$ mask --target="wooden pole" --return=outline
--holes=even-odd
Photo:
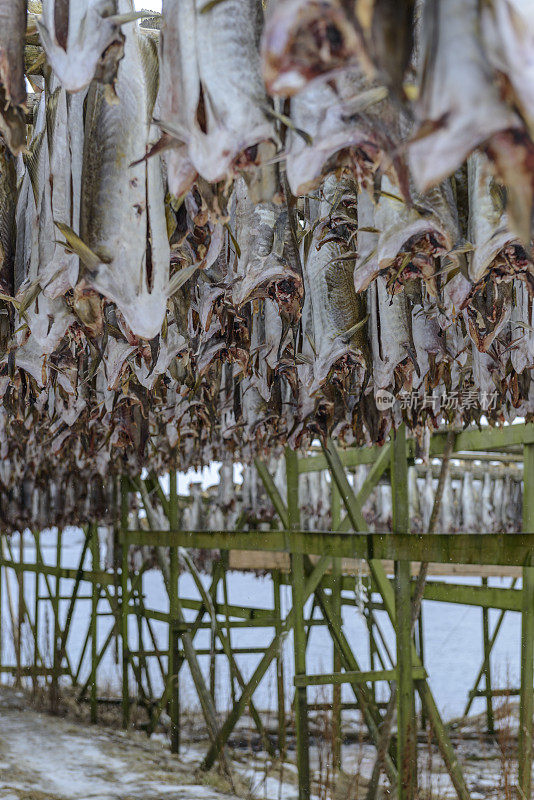
[[[179,619],[178,586],[179,569],[177,548],[170,547],[169,552],[169,582],[168,586],[170,619],[169,626],[168,649],[168,679],[171,688],[169,708],[171,724],[171,753],[180,753],[180,706],[178,674],[178,636],[176,627]],[[176,471],[172,470],[169,474],[169,498],[168,515],[170,530],[178,528],[178,510],[177,477]]]
[[[21,684],[22,652],[22,635],[24,615],[24,573],[21,569],[17,574],[18,592],[18,606],[17,625],[16,648],[16,662],[17,666],[16,679],[16,686],[20,688]],[[24,560],[23,545],[23,532],[19,533],[19,564],[23,564]]]
[[[304,558],[298,554],[291,554],[291,576],[294,614],[294,653],[295,675],[306,675],[306,634],[304,621],[305,583]],[[299,783],[298,800],[310,800],[310,781],[309,740],[306,686],[297,686],[295,692],[295,718],[297,757]],[[298,456],[292,449],[286,448],[285,459],[287,486],[287,505],[289,521],[289,529],[298,530],[300,526],[299,492],[298,481]]]
[[[332,703],[332,751],[333,765],[335,769],[341,769],[342,763],[341,739],[342,735],[341,704],[341,685],[335,685],[331,688],[333,692]],[[334,558],[332,562],[332,579],[331,602],[334,615],[338,625],[342,625],[341,591],[342,581],[342,566],[340,558]],[[336,483],[332,479],[331,484],[331,508],[332,530],[337,530],[341,522],[341,498]],[[341,655],[338,647],[333,641],[333,672],[341,672]]]
[[[50,697],[50,708],[53,713],[57,713],[59,706],[59,678],[61,666],[61,633],[59,621],[59,599],[61,592],[61,582],[59,570],[54,583],[54,595],[52,599],[53,612],[54,616],[53,639],[53,662],[51,686]],[[57,536],[56,557],[56,565],[60,570],[61,564],[62,529],[58,528]]]
[[[520,712],[519,729],[519,754],[518,775],[520,796],[526,800],[530,800],[532,787],[533,731],[534,693],[533,687],[534,675],[534,566],[525,566],[523,570],[523,584],[522,595],[523,599],[522,622]],[[525,444],[523,449],[524,459],[523,522],[523,530],[530,533],[534,531],[534,444]]]
[[[121,556],[121,600],[120,609],[122,653],[122,728],[127,729],[130,723],[129,671],[128,619],[128,552],[129,548],[127,540],[123,540]],[[120,523],[123,536],[127,535],[129,510],[129,485],[127,476],[122,476],[121,481],[121,498]]]
[[[91,681],[90,704],[90,718],[92,723],[96,723],[98,718],[97,675],[98,638],[97,627],[98,618],[97,618],[99,594],[99,586],[94,578],[91,585],[92,594],[91,603]],[[92,568],[94,572],[100,570],[98,527],[92,523],[88,528],[87,535],[91,537],[91,554]]]
[[[272,572],[274,601],[275,631],[280,643],[280,646],[276,658],[277,688],[278,730],[278,747],[280,755],[283,757],[286,751],[286,731],[285,708],[284,668],[283,657],[283,642],[281,638],[282,617],[281,606],[281,589],[280,572],[276,570]]]
[[[489,616],[489,609],[483,606],[482,611],[483,645],[484,659],[484,668],[486,699],[486,709],[487,731],[491,734],[495,734],[494,723],[492,689],[490,649]],[[481,578],[482,586],[488,587],[488,578]]]
[[[34,579],[35,594],[34,601],[34,650],[33,654],[34,666],[38,667],[38,654],[39,648],[38,644],[39,624],[39,615],[40,603],[39,599],[40,591],[40,573],[36,571]],[[36,546],[36,564],[38,560],[39,543],[40,533],[34,530],[33,535]],[[37,678],[34,679],[34,690],[36,693],[37,687]]]
[[[414,800],[417,786],[417,751],[414,685],[413,681],[412,640],[411,577],[410,561],[395,561],[395,598],[396,620],[397,662],[397,686],[398,770],[398,800]],[[391,453],[392,519],[393,533],[408,533],[410,529],[408,493],[408,473],[406,453],[406,431],[403,423],[396,432]]]

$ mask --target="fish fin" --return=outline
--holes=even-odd
[[[167,290],[167,296],[172,296],[194,275],[198,268],[198,264],[194,264],[181,269],[173,275],[169,282]]]
[[[117,26],[129,23],[134,22],[140,19],[157,18],[161,18],[162,16],[160,12],[140,11],[127,12],[127,13],[111,15],[103,18]]]
[[[146,154],[140,158],[130,163],[129,167],[135,166],[162,152],[175,146],[176,142],[170,134],[164,132],[156,143],[152,145]]]
[[[76,254],[87,269],[93,273],[97,271],[102,261],[82,240],[68,225],[60,222],[54,222],[55,225],[64,236],[69,249]]]

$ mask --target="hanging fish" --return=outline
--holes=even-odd
[[[365,326],[367,318],[364,298],[356,294],[354,287],[354,260],[338,260],[344,249],[336,242],[335,202],[338,209],[343,203],[342,195],[350,192],[349,186],[336,180],[334,176],[329,176],[324,184],[318,210],[318,219],[313,221],[315,230],[303,267],[306,301],[309,305],[310,324],[306,335],[311,337],[313,352],[313,369],[312,394],[323,385],[334,369],[339,378],[350,376],[350,390],[361,391],[369,357]]]
[[[515,280],[513,285],[514,287],[510,319],[511,331],[511,341],[510,352],[512,365],[516,373],[520,374],[526,369],[531,369],[534,365],[534,310],[532,298],[523,282]]]
[[[42,17],[37,19],[37,24],[47,59],[63,88],[70,92],[76,92],[86,88],[94,77],[109,86],[113,85],[116,77],[118,64],[124,53],[124,37],[121,31],[121,25],[147,15],[134,12],[132,4],[120,0],[58,0],[43,0]]]
[[[389,291],[394,294],[412,279],[422,279],[430,295],[435,297],[437,292],[436,273],[439,269],[439,258],[448,254],[459,237],[458,223],[450,185],[446,183],[432,189],[426,195],[414,197],[414,203],[409,205],[400,197],[398,187],[385,175],[381,184],[381,191],[374,218],[375,224],[379,232],[377,247],[376,269],[387,277]],[[367,269],[364,280],[358,283],[364,290],[375,275]]]
[[[513,92],[512,102],[518,107],[529,128],[532,139],[534,135],[534,5],[527,0],[491,0],[481,6],[481,23],[486,53],[493,66],[506,78]]]
[[[379,170],[398,175],[403,195],[406,187],[405,167],[399,149],[400,137],[396,137],[393,110],[387,98],[387,90],[375,82],[370,82],[360,67],[340,73],[327,83],[315,82],[291,99],[291,126],[288,132],[286,150],[286,168],[290,187],[294,195],[306,194],[318,186],[323,176],[342,166],[351,171],[357,181],[367,180]]]
[[[479,38],[478,0],[430,0],[424,4],[421,32],[420,77],[420,97],[416,107],[419,123],[409,149],[410,165],[417,188],[423,192],[436,185],[454,172],[474,149],[486,142],[494,135],[507,130],[521,131],[521,124],[517,114],[502,101]]]
[[[15,355],[16,363],[31,373],[39,385],[43,384],[44,356],[52,353],[60,342],[68,327],[74,320],[63,298],[50,299],[42,291],[44,283],[42,270],[47,264],[42,256],[47,252],[49,229],[46,222],[49,213],[50,187],[48,179],[50,164],[46,138],[47,108],[48,94],[43,90],[37,110],[33,137],[26,160],[27,170],[22,181],[16,212],[17,236],[17,252],[15,264],[15,288],[19,321],[15,326],[18,330],[17,341],[20,346]]]
[[[15,234],[15,214],[17,191],[17,180],[15,160],[6,146],[0,142],[0,290],[5,294],[12,295],[14,290],[14,264],[16,239]]]
[[[251,0],[232,0],[206,5],[204,0],[163,0],[164,22],[161,35],[161,88],[159,96],[159,123],[165,135],[164,146],[172,148],[167,157],[171,193],[181,195],[189,188],[197,173],[209,182],[224,181],[234,176],[238,171],[252,167],[258,163],[259,144],[276,139],[274,128],[267,116],[267,99],[261,77],[257,43],[260,25],[258,4]]]
[[[133,30],[126,39],[124,59],[120,62],[116,87],[119,103],[110,105],[106,100],[104,88],[95,82],[91,87],[87,100],[80,220],[80,238],[73,237],[64,226],[60,226],[70,246],[76,251],[84,265],[84,281],[118,306],[132,332],[139,337],[151,339],[160,331],[165,314],[169,287],[169,248],[165,216],[163,179],[159,157],[143,160],[152,133],[151,126],[152,113],[157,90],[157,59],[152,41]],[[119,8],[129,7],[129,1]]]
[[[24,52],[26,33],[26,22],[27,4],[26,0],[0,0],[0,131],[4,137],[9,148],[14,155],[24,151],[26,140],[25,107],[27,97],[24,72]]]
[[[282,0],[272,3],[263,34],[261,47],[264,79],[269,93],[274,95],[291,96],[304,89],[311,80],[320,76],[328,76],[337,69],[357,64],[364,54],[361,38],[356,28],[349,20],[342,3],[337,0]]]
[[[78,274],[78,255],[67,251],[57,239],[57,223],[69,226],[75,230],[79,230],[79,200],[81,189],[81,168],[83,141],[73,141],[73,134],[79,136],[83,127],[83,94],[68,98],[66,92],[52,76],[46,90],[46,130],[43,145],[48,151],[46,166],[48,180],[44,179],[39,218],[40,265],[39,270],[40,284],[45,295],[51,298],[58,297],[76,285]]]
[[[525,249],[512,229],[506,209],[506,190],[498,184],[493,175],[487,158],[482,153],[473,153],[468,160],[469,198],[469,221],[468,236],[474,247],[469,264],[469,276],[473,282],[477,283],[491,270],[495,280],[501,280],[507,278],[520,277],[526,282],[530,292],[534,292],[534,267]]]

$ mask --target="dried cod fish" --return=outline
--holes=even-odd
[[[337,0],[280,0],[270,5],[272,10],[267,19],[262,39],[263,74],[268,91],[274,95],[291,96],[301,91],[315,78],[328,75],[337,69],[357,63],[364,53],[361,41],[356,29],[349,20],[341,3]]]
[[[494,67],[505,76],[513,89],[514,99],[529,127],[531,137],[534,137],[534,5],[528,0],[493,0],[482,5],[482,27],[487,54]]]
[[[417,110],[420,122],[409,151],[411,171],[418,189],[423,192],[436,185],[452,174],[474,149],[490,139],[493,135],[508,129],[517,129],[521,126],[518,117],[501,99],[478,35],[478,0],[428,0],[423,10],[421,53],[421,92]]]
[[[469,223],[468,236],[474,247],[469,264],[469,276],[474,283],[480,281],[491,268],[497,268],[497,259],[506,270],[506,259],[515,260],[515,254],[519,257],[521,252],[526,260],[526,254],[519,242],[515,233],[511,230],[505,208],[505,192],[496,182],[487,159],[483,154],[473,153],[468,160],[469,199]]]
[[[534,304],[525,285],[522,281],[514,281],[514,295],[510,318],[511,330],[511,361],[513,368],[518,375],[526,369],[531,368],[534,363]]]
[[[79,200],[81,189],[81,170],[83,139],[83,94],[70,98],[64,89],[56,85],[55,76],[47,93],[46,108],[46,142],[42,145],[48,149],[46,168],[49,177],[44,182],[44,189],[39,217],[40,237],[40,266],[39,271],[40,283],[45,295],[51,298],[58,297],[75,286],[78,278],[78,258],[75,253],[67,252],[62,244],[57,241],[57,231],[55,224],[60,223],[69,226],[75,230],[79,229]],[[82,135],[81,141],[73,139],[73,133],[77,136]]]
[[[354,287],[354,260],[338,261],[342,248],[329,233],[328,222],[336,197],[346,191],[348,187],[337,182],[332,175],[324,183],[323,196],[318,208],[319,218],[324,223],[317,225],[303,267],[307,313],[310,322],[305,327],[305,335],[310,341],[313,357],[313,378],[310,390],[311,395],[324,384],[333,368],[337,371],[351,375],[351,384],[362,389],[368,358],[367,353],[368,347],[365,333],[366,313],[364,297],[356,294]]]
[[[87,103],[80,231],[83,247],[78,243],[77,248],[86,270],[85,279],[87,283],[118,306],[132,332],[139,337],[151,339],[160,331],[166,309],[169,275],[169,248],[165,218],[163,181],[159,157],[139,161],[146,151],[151,133],[151,119],[157,88],[157,60],[152,41],[133,30],[126,39],[124,57],[119,66],[116,88],[119,103],[110,105],[105,98],[105,90],[98,84],[93,84],[89,92]]]
[[[26,32],[26,0],[0,0],[0,131],[3,135],[11,151],[15,154],[23,152],[26,141],[25,114],[25,105],[27,97],[24,73],[24,52]]]
[[[375,395],[379,391],[393,388],[395,369],[408,358],[418,373],[415,350],[411,328],[411,318],[408,311],[408,300],[403,291],[391,297],[388,293],[385,279],[379,275],[367,291],[367,307],[370,313],[369,326],[369,338],[373,361],[373,379]],[[358,197],[358,257],[355,270],[356,291],[358,291],[357,277],[362,268],[376,269],[378,235],[374,226],[375,212],[373,202],[367,192],[361,191]]]
[[[50,212],[50,183],[48,179],[50,172],[49,154],[46,139],[48,93],[42,92],[36,115],[34,134],[27,159],[27,169],[22,182],[16,211],[17,236],[21,249],[17,256],[19,264],[15,266],[15,288],[20,305],[17,341],[21,345],[16,354],[16,363],[29,371],[42,386],[43,356],[51,354],[60,342],[68,327],[74,320],[63,298],[52,299],[43,294],[43,270],[46,266],[46,255],[48,251],[50,228],[47,224],[47,216]]]
[[[386,176],[382,176],[381,191],[373,221],[379,232],[376,261],[372,270],[369,264],[365,270],[359,271],[356,286],[358,291],[364,290],[379,271],[386,275],[389,292],[395,294],[410,280],[421,278],[431,296],[436,296],[436,261],[451,251],[460,236],[450,184],[446,183],[430,190],[424,196],[415,196],[413,204],[409,205],[399,196],[399,188]]]
[[[393,159],[399,173],[404,172],[397,156],[397,144],[393,132],[390,106],[387,100],[385,88],[369,82],[361,69],[350,69],[327,83],[315,82],[291,99],[291,119],[294,126],[288,133],[286,169],[291,190],[296,196],[305,194],[318,186],[323,176],[341,165],[347,165],[358,180],[366,179],[380,168],[384,171],[390,167]]]
[[[234,187],[236,207],[235,212],[235,230],[240,252],[237,259],[236,272],[229,274],[233,302],[238,309],[249,301],[266,296],[271,285],[289,277],[288,263],[283,256],[285,234],[288,223],[287,210],[282,205],[271,202],[252,204],[244,178],[237,178]]]
[[[118,9],[116,0],[43,0],[42,17],[37,19],[37,24],[44,49],[49,63],[64,89],[70,92],[76,92],[86,88],[95,76],[104,83],[112,84],[115,79],[118,63],[123,55],[124,38],[119,26],[138,17],[133,11],[132,7]]]
[[[16,239],[15,238],[15,214],[17,191],[17,180],[15,160],[8,150],[7,146],[0,142],[0,291],[11,296],[14,290],[14,264]]]
[[[264,140],[275,140],[274,128],[266,115],[267,100],[261,78],[257,42],[259,26],[259,9],[254,0],[225,0],[203,11],[204,0],[164,0],[161,54],[160,126],[166,135],[163,146],[176,148],[167,155],[170,189],[173,194],[180,195],[189,189],[197,173],[210,182],[222,181],[232,177],[238,171],[257,163],[259,146]]]

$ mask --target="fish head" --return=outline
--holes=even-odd
[[[264,29],[261,47],[264,80],[269,93],[274,95],[291,96],[303,89],[310,80],[345,66],[354,61],[362,52],[360,37],[356,29],[347,17],[340,3],[335,0],[290,0],[277,4]]]

